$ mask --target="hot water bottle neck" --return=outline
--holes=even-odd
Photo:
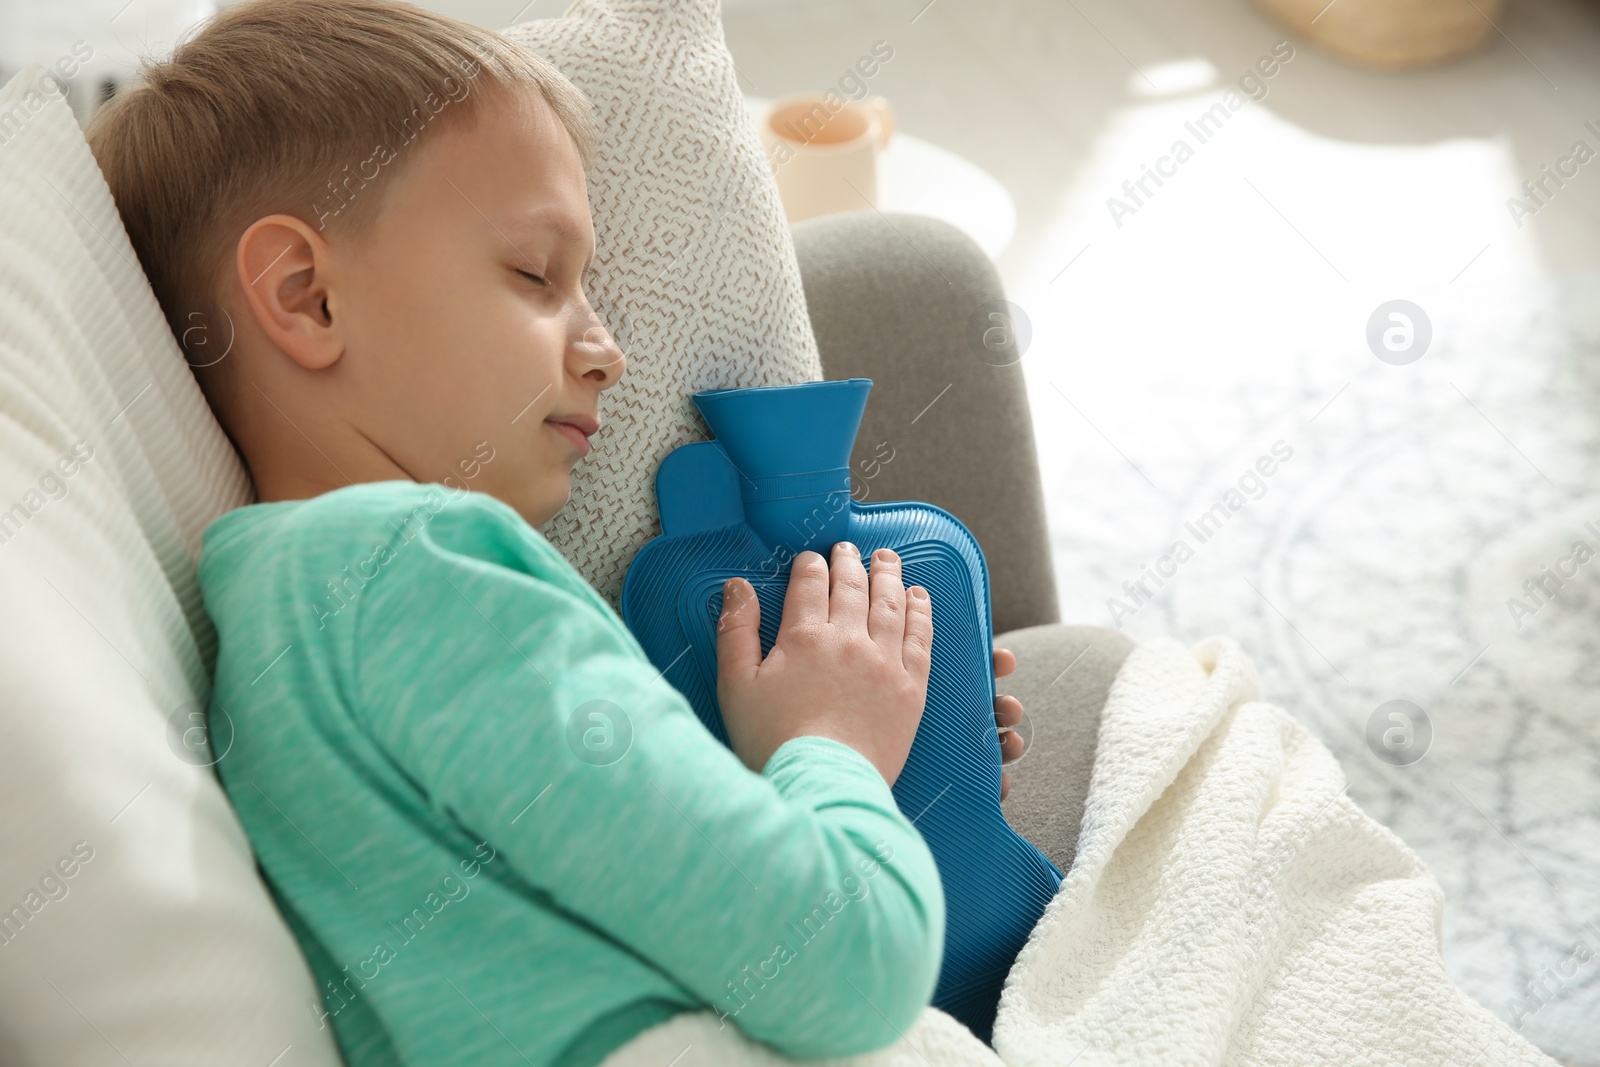
[[[1001,758],[994,713],[993,639],[988,570],[979,545],[964,525],[942,508],[919,502],[859,503],[851,498],[850,458],[872,380],[856,378],[786,386],[711,390],[692,395],[716,439],[678,447],[665,457],[655,479],[663,533],[642,547],[626,574],[621,601],[623,619],[666,680],[681,692],[713,735],[728,744],[716,695],[716,636],[725,580],[736,575],[748,579],[761,602],[761,650],[765,656],[777,636],[793,557],[808,548],[827,557],[837,541],[857,544],[868,568],[873,550],[889,547],[900,556],[905,585],[920,584],[929,591],[934,618],[931,672],[924,714],[904,768],[891,789],[898,806],[922,833],[937,864],[946,900],[946,940],[934,1003],[989,1041],[1004,978],[1063,877],[1041,852],[1011,829],[999,807]]]

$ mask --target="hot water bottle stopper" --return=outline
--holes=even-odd
[[[1062,872],[1007,824],[1000,807],[1001,754],[994,715],[993,632],[987,564],[975,538],[958,519],[935,505],[916,502],[858,502],[851,497],[850,458],[872,379],[853,378],[782,386],[707,390],[692,397],[716,439],[677,447],[662,460],[655,483],[663,533],[640,548],[625,577],[620,614],[646,654],[721,742],[728,743],[716,696],[716,638],[724,581],[737,574],[752,583],[761,604],[761,654],[766,655],[777,636],[793,557],[808,548],[828,558],[836,541],[854,542],[869,570],[872,551],[888,547],[900,556],[905,585],[920,584],[929,591],[935,629],[925,711],[903,770],[891,789],[898,807],[927,841],[941,876],[947,916],[943,963],[932,1002],[989,1042],[1004,978],[1062,880]]]

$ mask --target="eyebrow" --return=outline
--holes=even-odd
[[[573,219],[552,209],[545,208],[507,217],[497,226],[504,235],[532,229],[543,229],[554,233],[562,240],[570,244],[580,244],[584,239],[583,229]],[[594,261],[596,250],[592,248],[583,266],[583,276],[587,275]]]

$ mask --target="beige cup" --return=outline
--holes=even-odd
[[[894,127],[893,113],[885,97],[873,96],[859,102],[847,101],[836,111],[830,111],[825,93],[803,92],[777,98],[761,124],[760,135],[779,188],[787,219],[790,223],[823,214],[878,206],[878,153],[887,146]]]

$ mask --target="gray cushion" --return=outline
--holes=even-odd
[[[1020,362],[997,367],[979,357],[969,327],[1005,294],[991,261],[969,236],[949,223],[922,215],[865,210],[808,218],[791,227],[810,320],[826,378],[870,377],[874,382],[852,460],[856,500],[921,500],[946,508],[973,531],[984,551],[990,571],[995,630],[999,631],[1060,620],[1029,406]]]
[[[1024,704],[1027,747],[1018,762],[1007,766],[1013,786],[1002,808],[1011,824],[1065,872],[1074,856],[1106,693],[1133,641],[1116,630],[1060,624],[1029,406],[1020,363],[998,366],[980,357],[969,330],[974,317],[1005,297],[991,261],[965,233],[941,220],[911,214],[862,210],[806,219],[791,227],[809,314],[826,378],[870,377],[875,381],[852,459],[857,500],[921,499],[948,509],[974,532],[988,560],[997,645],[1018,654],[1018,670],[998,682],[998,693],[1016,695]]]
[[[1006,766],[1012,785],[1001,809],[1014,829],[1044,852],[1064,873],[1073,861],[1098,738],[1101,715],[1112,680],[1135,643],[1120,631],[1094,626],[1053,625],[1031,627],[997,635],[995,645],[1015,652],[1019,664],[1012,674],[997,681],[997,692],[1016,696],[1023,704],[1025,718],[1020,730],[1026,745],[1022,756]]]

